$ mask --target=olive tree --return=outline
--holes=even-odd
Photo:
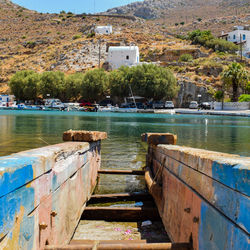
[[[80,90],[81,95],[83,98],[92,102],[97,101],[99,101],[107,95],[109,91],[108,90],[108,77],[106,72],[102,69],[95,69],[93,70],[87,71],[84,75],[84,76],[81,83]]]
[[[12,92],[18,100],[34,100],[37,98],[38,94],[38,88],[40,79],[40,75],[33,71],[29,70],[24,70],[26,71],[20,71],[16,73],[12,77],[9,84]]]
[[[83,80],[84,76],[84,74],[80,73],[77,73],[70,75],[66,77],[65,86],[65,95],[67,100],[71,100],[71,99],[75,100],[79,99],[80,94],[81,84]]]
[[[49,95],[51,97],[55,98],[59,98],[64,101],[65,99],[66,101],[65,86],[65,77],[64,73],[60,72],[56,72],[48,71],[50,72],[46,72],[42,73],[40,83],[39,90],[43,97],[44,98],[45,98]]]

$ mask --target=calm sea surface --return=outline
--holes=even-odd
[[[7,155],[16,152],[62,142],[62,136],[63,132],[69,129],[106,131],[108,134],[108,139],[102,142],[102,168],[139,169],[145,164],[146,145],[140,141],[140,135],[145,132],[170,132],[178,135],[178,144],[188,146],[199,148],[242,155],[243,156],[250,156],[250,118],[207,116],[181,115],[153,114],[113,113],[87,113],[83,112],[39,111],[0,111],[0,156]],[[140,183],[139,177],[121,177],[124,178],[130,178],[124,181],[125,186],[120,185],[121,190],[129,190],[129,183]],[[112,184],[109,180],[110,186],[106,189],[112,189]]]

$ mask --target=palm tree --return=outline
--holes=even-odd
[[[246,85],[248,81],[248,76],[247,72],[241,64],[234,62],[228,67],[229,68],[222,72],[222,78],[223,84],[227,87],[232,87],[233,92],[232,101],[237,103],[239,94],[238,91],[239,87],[240,87],[244,88]]]

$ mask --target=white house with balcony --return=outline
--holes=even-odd
[[[133,66],[138,65],[140,60],[139,55],[139,48],[136,46],[110,46],[108,52],[108,57],[107,62],[108,62],[112,69],[117,69],[122,66]]]
[[[96,34],[104,35],[108,35],[112,34],[112,26],[110,25],[106,25],[108,26],[96,26],[95,31]]]
[[[222,35],[219,37],[226,39],[226,40],[234,43],[239,45],[240,44],[242,43],[243,49],[243,56],[250,58],[250,30],[249,26],[235,26],[233,31],[228,33],[226,33],[222,32]]]
[[[15,96],[13,95],[2,94],[1,96],[0,94],[0,104],[1,108],[3,106],[7,106],[7,107],[13,103],[15,99]]]

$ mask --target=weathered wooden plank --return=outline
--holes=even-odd
[[[69,130],[63,133],[63,140],[66,141],[75,141],[88,142],[92,142],[106,139],[107,138],[107,134],[106,132],[92,131],[85,131],[81,130],[79,131]]]
[[[158,215],[157,207],[86,207],[82,215],[81,219],[96,220],[118,221],[137,221],[149,219],[150,220],[160,220],[159,213]]]
[[[125,170],[109,169],[102,169],[98,171],[98,174],[105,174],[120,175],[144,175],[145,173],[145,171],[143,170]]]
[[[99,243],[100,244],[122,244],[127,243],[125,244],[138,243],[147,243],[147,240],[131,240],[133,241],[129,240],[102,240],[98,241]],[[96,241],[94,240],[71,240],[70,243],[70,245],[92,244],[92,245],[96,243]]]
[[[192,237],[194,249],[249,249],[249,235],[244,231],[238,227],[230,220],[208,203],[202,197],[176,176],[171,173],[168,169],[164,168],[162,176],[162,198],[164,203],[163,207],[162,220],[168,234],[173,242],[181,242],[189,241]],[[157,196],[156,192],[153,196]]]
[[[43,174],[51,170],[56,162],[62,154],[66,156],[71,153],[76,152],[83,154],[89,149],[89,143],[75,143],[69,142],[67,143],[59,144],[32,150],[22,152],[8,156],[0,157],[0,197],[1,197],[28,183],[37,178]]]
[[[152,196],[145,192],[136,192],[134,193],[124,193],[106,194],[100,194],[92,195],[90,200],[89,200],[88,204],[103,203],[107,203],[116,201],[145,201],[152,200]]]
[[[45,250],[62,250],[66,249],[79,250],[90,250],[94,249],[101,250],[138,250],[136,249],[145,250],[187,250],[191,249],[190,244],[188,243],[174,243],[176,244],[168,243],[133,243],[133,241],[130,243],[110,244],[101,244],[100,245],[98,241],[93,244],[72,245],[62,246],[47,246],[46,245]]]
[[[177,142],[177,135],[176,135],[169,133],[145,133],[141,135],[141,138],[143,142],[147,142],[150,146],[150,144],[154,145],[163,144],[170,144],[175,145]]]
[[[34,157],[40,158],[36,165],[31,165],[33,177],[31,175],[27,175],[30,179],[25,179],[22,183],[17,181],[17,185],[11,184],[5,193],[0,199],[0,249],[43,249],[45,244],[54,242],[59,243],[69,241],[77,223],[80,218],[85,203],[90,197],[96,183],[97,172],[100,167],[100,142],[85,143],[71,142],[66,143],[25,152],[18,153],[18,159],[26,158],[30,151]],[[13,162],[13,171],[17,171],[16,175],[21,168],[26,170],[27,165],[22,164],[20,169]],[[0,181],[4,184],[8,178],[3,180],[0,175]],[[43,173],[47,168],[49,171]],[[33,172],[37,169],[36,173]],[[41,168],[39,164],[42,164]]]
[[[250,211],[250,198],[240,193],[235,191],[205,175],[186,166],[182,164],[177,161],[172,160],[172,167],[164,166],[167,168],[171,168],[170,170],[184,182],[211,204],[219,210],[226,216],[236,223],[241,228],[250,234],[250,215],[248,211]],[[155,161],[158,166],[159,163]]]
[[[164,155],[174,159],[206,175],[207,175],[221,183],[250,197],[250,157],[241,157],[237,155],[228,154],[193,148],[170,145],[160,145],[157,149],[155,153],[159,154],[160,152]]]

